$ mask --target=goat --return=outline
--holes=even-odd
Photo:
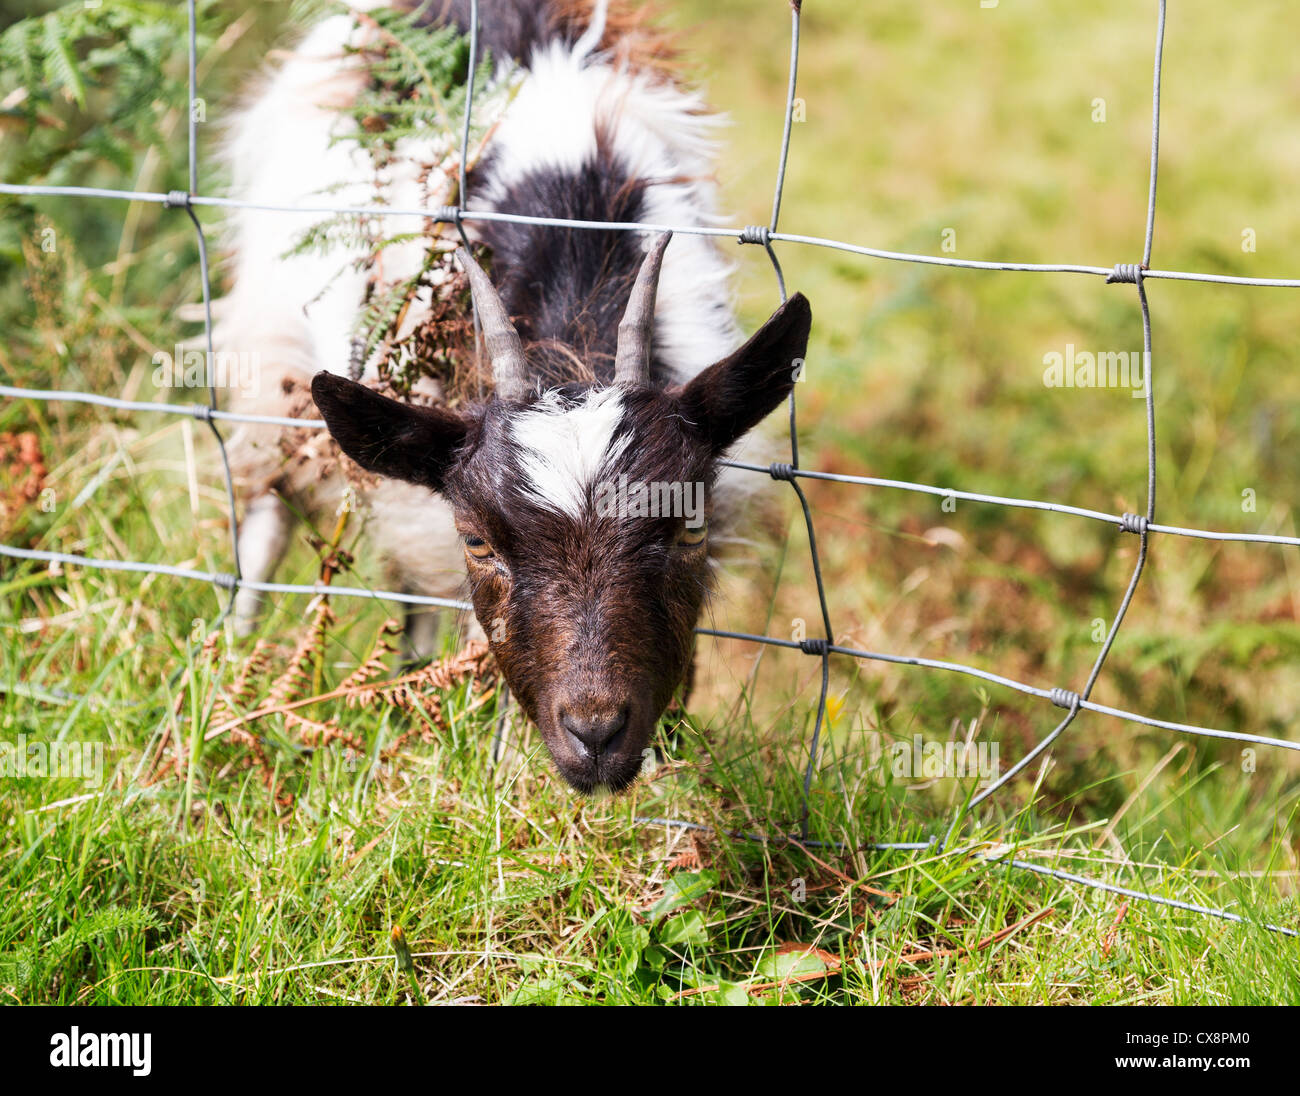
[[[581,793],[633,783],[658,721],[691,674],[694,632],[712,580],[710,535],[734,516],[735,484],[718,461],[790,394],[805,352],[812,317],[805,297],[795,293],[742,346],[730,307],[729,265],[709,237],[657,235],[465,220],[475,246],[491,254],[495,283],[464,247],[455,253],[483,328],[491,392],[452,406],[435,384],[410,403],[376,392],[372,374],[350,379],[348,323],[364,294],[363,275],[312,255],[283,256],[305,216],[243,209],[233,218],[233,283],[219,313],[219,339],[262,351],[262,391],[234,395],[243,408],[279,414],[302,410],[304,379],[337,447],[360,468],[371,533],[393,581],[408,591],[447,596],[468,585],[476,619],[515,698],[538,728],[561,775]],[[591,221],[706,223],[717,220],[709,167],[715,118],[628,34],[626,12],[567,0],[481,0],[481,40],[498,66],[494,83],[515,82],[470,178],[470,208]],[[325,189],[341,202],[373,201],[375,174],[337,141],[338,106],[364,81],[342,48],[353,23],[334,16],[314,28],[233,127],[228,154],[237,195],[258,204],[303,205]],[[248,427],[231,443],[243,494],[249,499],[237,549],[244,576],[265,581],[288,544],[295,511],[318,512],[337,503],[346,482],[322,432],[286,458],[281,440],[266,427]],[[389,205],[416,209],[427,196],[405,163],[436,162],[447,150],[407,146],[380,185]],[[385,253],[386,264],[417,268],[425,247],[442,246],[414,216],[394,228],[426,236]],[[466,0],[434,0],[429,17],[469,28]],[[660,485],[668,506],[629,504],[628,485]],[[428,646],[427,613],[408,618],[409,647]],[[236,615],[246,631],[258,610],[256,595],[241,589]]]

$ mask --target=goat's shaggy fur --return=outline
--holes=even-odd
[[[375,475],[356,477],[368,508],[371,536],[395,585],[407,591],[447,596],[464,589],[466,562],[480,625],[495,604],[511,621],[512,646],[493,643],[503,670],[569,779],[579,787],[626,783],[637,759],[599,764],[554,728],[579,726],[568,713],[622,689],[645,693],[632,707],[643,724],[656,718],[687,671],[692,628],[708,584],[707,549],[673,555],[671,526],[596,524],[587,509],[597,478],[631,473],[707,483],[715,530],[734,510],[731,479],[715,460],[785,396],[807,335],[807,304],[797,297],[741,350],[729,294],[730,265],[711,238],[679,234],[663,254],[644,389],[615,385],[616,334],[647,246],[640,234],[466,220],[467,233],[491,252],[496,291],[526,350],[531,396],[460,407],[438,383],[424,382],[410,410],[344,380],[361,365],[361,381],[375,384],[378,361],[354,362],[350,327],[366,294],[366,273],[345,254],[291,253],[299,235],[322,215],[238,210],[232,218],[233,280],[217,316],[219,347],[260,355],[260,391],[234,393],[234,409],[265,414],[312,414],[305,381],[320,372],[312,392],[342,450]],[[470,173],[467,208],[596,221],[703,224],[717,221],[711,165],[718,119],[666,68],[664,45],[621,5],[552,0],[481,0],[483,43],[495,60],[494,78],[476,95],[476,115],[490,120],[489,136]],[[445,203],[459,153],[451,133],[402,142],[381,170],[346,134],[349,120],[338,110],[361,91],[367,76],[345,46],[366,32],[349,16],[322,21],[253,96],[231,131],[228,150],[236,197],[276,207],[383,204],[415,210]],[[235,468],[249,503],[238,547],[244,576],[265,581],[282,556],[297,507],[310,512],[336,506],[345,481],[331,436],[246,427],[231,442]],[[413,237],[382,252],[386,279],[418,273],[428,247],[448,247],[423,217],[389,217],[384,231]],[[461,547],[466,535],[527,555],[507,570],[498,553],[483,567]],[[402,321],[401,336],[416,340],[435,303],[434,287],[425,287]],[[466,26],[468,2],[435,0],[424,17]],[[563,696],[541,675],[548,660],[583,679]],[[241,624],[253,620],[257,597],[244,590],[236,605]]]
[[[483,44],[497,60],[494,87],[478,90],[478,110],[501,111],[485,153],[470,177],[468,208],[553,216],[684,224],[716,221],[716,198],[711,173],[717,119],[697,94],[668,80],[652,64],[660,55],[644,52],[625,59],[581,41],[581,4],[482,0]],[[351,124],[339,112],[363,87],[365,74],[342,50],[356,31],[351,17],[337,15],[319,23],[249,98],[225,145],[236,198],[274,206],[374,204],[378,188],[387,204],[408,209],[440,204],[426,193],[414,165],[445,162],[457,152],[434,141],[403,143],[386,177],[379,180],[365,151],[337,138]],[[349,375],[351,325],[365,295],[365,276],[338,253],[285,256],[321,215],[238,209],[229,220],[233,262],[230,290],[218,309],[217,347],[257,353],[261,380],[257,393],[232,392],[232,410],[263,414],[312,413],[301,384],[317,370]],[[527,340],[566,347],[565,361],[612,360],[612,337],[643,245],[635,233],[569,232],[466,221],[470,238],[490,245],[507,309],[532,321],[520,331]],[[656,311],[655,366],[663,381],[681,382],[732,350],[740,340],[730,301],[730,265],[710,238],[679,235],[666,254]],[[400,589],[453,597],[465,579],[449,508],[412,486],[387,481],[369,493],[371,536]],[[336,507],[344,482],[328,459],[328,438],[287,458],[278,431],[246,426],[231,441],[237,473],[248,497],[283,496],[310,511]],[[277,564],[291,519],[286,507],[257,501],[241,547],[241,568],[249,578],[266,579]],[[423,245],[415,240],[384,251],[385,274],[393,280],[418,270]],[[433,3],[429,18],[448,17],[467,27],[469,3]],[[427,227],[420,217],[392,217],[385,222],[388,234],[420,233]],[[513,80],[519,85],[503,111],[494,92]],[[255,595],[240,602],[244,620],[256,609]],[[422,314],[413,308],[405,327],[417,328]]]

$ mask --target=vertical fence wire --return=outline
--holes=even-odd
[[[204,336],[208,363],[214,360],[211,281],[205,232],[189,200],[198,190],[198,159],[197,30],[196,0],[187,0],[188,58],[188,94],[187,112],[189,188],[182,202],[172,203],[183,205],[196,233],[204,313]],[[223,482],[227,498],[227,510],[232,553],[233,580],[227,584],[227,600],[212,627],[218,626],[233,610],[242,574],[239,559],[239,529],[233,476],[224,437],[218,423],[208,414],[205,421],[216,442],[222,466]],[[217,411],[218,401],[215,375],[209,369],[208,406],[210,411]]]

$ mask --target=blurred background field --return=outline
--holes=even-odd
[[[656,999],[693,988],[711,1000],[791,967],[777,949],[793,940],[823,949],[827,972],[771,998],[826,994],[826,1000],[1269,1000],[1294,997],[1300,960],[1293,942],[939,857],[859,854],[828,867],[797,852],[632,825],[634,815],[673,816],[772,834],[794,826],[820,667],[799,654],[705,641],[691,719],[657,778],[620,802],[576,803],[521,727],[504,777],[489,764],[492,711],[449,693],[450,728],[385,775],[297,741],[287,725],[267,733],[274,766],[297,793],[293,809],[278,812],[244,752],[221,745],[172,782],[142,783],[147,759],[209,710],[223,674],[186,663],[192,622],[215,617],[220,597],[197,583],[5,564],[0,569],[0,701],[6,733],[103,739],[115,796],[58,808],[81,788],[22,780],[0,794],[9,818],[3,866],[24,895],[0,932],[0,979],[18,999],[313,1000],[315,992],[376,1001],[395,991],[371,966],[332,970],[329,983],[280,972],[303,961],[385,951],[390,920],[449,957],[421,969],[426,992],[503,999]],[[959,258],[1110,265],[1140,260],[1147,193],[1155,3],[941,0],[919,6],[808,0],[781,229],[900,251],[939,255],[947,232]],[[778,243],[788,285],[809,295],[816,321],[798,413],[805,466],[1121,512],[1145,507],[1144,405],[1127,390],[1045,388],[1045,353],[1142,350],[1134,288],[1087,276],[948,270]],[[1099,523],[872,488],[808,482],[837,643],[970,664],[1042,687],[1081,688],[1133,568],[1137,539]],[[1296,926],[1298,767],[1291,754],[1187,737],[1085,713],[1051,753],[967,823],[972,840],[1026,841],[1043,862]],[[1187,0],[1172,7],[1166,35],[1154,268],[1282,277],[1300,274],[1300,73],[1294,58],[1295,9],[1280,0],[1237,7]],[[1151,281],[1160,522],[1235,531],[1296,534],[1300,394],[1293,333],[1300,324],[1300,291]],[[151,398],[152,354],[196,333],[175,311],[200,296],[192,231],[181,214],[148,206],[45,198],[0,203],[0,375],[5,383]],[[1177,721],[1294,739],[1300,687],[1300,560],[1295,549],[1154,538],[1146,574],[1093,697],[1101,703]],[[0,433],[35,432],[57,504],[47,512],[5,483],[0,538],[24,546],[228,570],[223,492],[208,437],[197,424],[5,400]],[[897,781],[871,757],[871,740],[996,741],[1005,768],[1056,724],[1057,708],[962,676],[879,663],[834,661],[825,756],[813,785],[813,836],[829,841],[915,840],[943,825],[972,783]],[[790,46],[784,0],[674,0],[664,20],[681,31],[685,66],[729,117],[718,172],[730,224],[766,223],[775,179]],[[120,84],[51,96],[40,141],[28,139],[11,69],[0,87],[0,177],[159,191],[185,187],[184,100],[157,102],[155,133],[114,133]],[[759,522],[779,535],[731,560],[711,615],[715,627],[820,634],[806,538],[786,487],[771,483]],[[291,20],[289,4],[203,4],[201,188],[220,193],[216,136],[240,89]],[[365,658],[386,610],[339,600],[325,664],[341,676]],[[777,299],[765,252],[724,242],[736,252],[744,326],[759,323]],[[107,919],[94,955],[75,936],[85,905],[136,912],[144,933]],[[262,632],[287,652],[304,630],[302,600],[279,600]],[[185,72],[181,34],[154,33],[135,44],[176,82]],[[918,970],[898,958],[937,940],[964,940],[965,953]],[[320,560],[305,535],[280,577],[312,582]],[[982,939],[1050,907],[1055,912],[1009,945],[979,949]],[[399,733],[398,717],[366,718],[368,743]],[[259,939],[230,928],[254,907],[269,926]],[[220,639],[230,678],[248,648]],[[789,901],[794,879],[812,882],[810,904]],[[862,898],[867,879],[895,899]],[[4,2],[7,21],[34,9]]]

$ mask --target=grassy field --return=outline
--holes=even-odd
[[[0,779],[0,995],[19,1002],[168,1003],[488,1002],[1300,1003],[1300,945],[1257,924],[1299,926],[1295,757],[1084,714],[1054,750],[966,820],[946,850],[838,851],[941,834],[975,781],[895,776],[890,745],[967,739],[996,744],[1005,769],[1054,726],[1058,708],[957,674],[870,662],[833,662],[828,723],[811,793],[810,844],[760,843],[728,835],[796,830],[821,667],[800,654],[704,640],[693,708],[655,773],[622,799],[578,800],[551,770],[537,734],[516,722],[494,763],[495,694],[489,665],[422,693],[411,711],[383,703],[386,676],[353,677],[389,641],[383,605],[278,599],[255,646],[208,628],[224,598],[199,582],[0,563],[0,725],[5,739],[101,746],[103,785],[31,776]],[[783,229],[899,250],[973,258],[1108,265],[1140,259],[1145,209],[1155,3],[943,0],[915,7],[807,0]],[[1144,406],[1127,391],[1045,388],[1044,354],[1142,349],[1134,289],[1089,277],[944,270],[780,245],[787,280],[814,303],[814,344],[799,395],[802,455],[807,466],[1129,512],[1145,506]],[[863,487],[807,482],[838,643],[974,665],[1041,687],[1081,688],[1133,568],[1136,539],[1099,523]],[[1185,0],[1171,10],[1166,43],[1160,186],[1153,267],[1295,277],[1300,246],[1300,123],[1289,5],[1263,0],[1230,14],[1208,0]],[[1161,522],[1294,536],[1300,396],[1292,334],[1300,325],[1296,291],[1151,282]],[[151,207],[47,199],[0,205],[0,379],[153,399],[151,354],[196,333],[174,313],[199,295],[192,232],[181,215]],[[201,424],[7,399],[0,409],[0,540],[9,544],[223,571],[230,565],[224,492]],[[1155,538],[1146,575],[1093,698],[1166,719],[1294,739],[1300,679],[1300,567],[1295,550]],[[730,119],[719,176],[735,224],[767,221],[777,163],[789,46],[785,0],[673,0],[690,67]],[[802,516],[774,482],[759,515],[777,534],[730,559],[712,624],[785,637],[819,620]],[[202,84],[213,129],[280,27],[283,6],[213,4],[230,29],[206,43]],[[161,103],[157,125],[170,144],[142,142],[129,159],[64,158],[42,178],[156,190],[184,186],[184,113]],[[1020,860],[1239,914],[1237,925],[988,863],[1014,853]],[[763,250],[738,248],[742,314],[752,326],[776,300]],[[322,552],[304,533],[279,578],[313,582]],[[5,181],[33,154],[6,121],[0,155]],[[60,103],[51,123],[91,147],[74,105]],[[364,562],[363,531],[350,524],[341,545]],[[634,822],[638,817],[694,820],[703,830]],[[40,473],[14,436],[34,434]],[[363,562],[346,580],[378,583]]]

